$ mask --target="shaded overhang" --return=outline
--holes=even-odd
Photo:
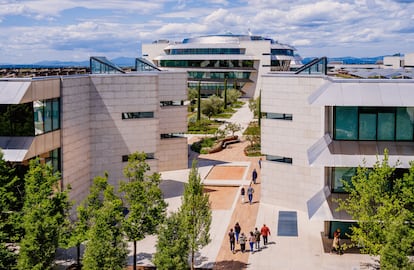
[[[337,211],[338,207],[338,199],[346,199],[347,194],[341,194],[337,193],[333,194],[330,191],[329,187],[325,186],[311,197],[307,202],[308,217],[310,220],[325,221],[353,221],[350,215],[344,211]]]
[[[4,160],[11,162],[21,162],[25,160],[26,160],[26,156],[33,142],[34,138],[35,137],[12,137],[0,136],[0,151],[2,151],[4,155]]]
[[[0,104],[18,104],[23,103],[22,101],[24,98],[31,85],[31,81],[18,81],[9,80],[5,81],[0,81]]]
[[[377,161],[383,159],[384,150],[387,149],[389,154],[388,159],[390,165],[398,165],[395,167],[404,168],[410,168],[410,163],[414,158],[414,142],[404,142],[400,141],[396,142],[392,141],[336,141],[332,140],[328,133],[320,139],[307,150],[309,166],[331,167],[356,167],[361,166],[372,167]]]
[[[323,106],[408,106],[406,107],[414,106],[414,80],[404,79],[381,80],[377,79],[356,80],[352,79],[344,79],[340,80],[328,78],[326,83],[308,97],[309,104]]]

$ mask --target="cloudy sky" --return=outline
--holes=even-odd
[[[231,33],[236,34],[247,34],[249,29],[254,34],[274,38],[280,42],[294,45],[301,56],[326,56],[330,57],[349,56],[362,57],[414,52],[414,0],[325,0],[321,1],[305,0],[172,0],[0,0],[0,63],[33,63],[44,60],[78,61],[88,60],[90,55],[103,55],[111,59],[119,56],[134,57],[139,55],[140,43],[148,43],[158,39],[165,39],[180,41],[184,38],[202,35]]]

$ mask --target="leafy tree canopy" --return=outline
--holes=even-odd
[[[351,240],[355,243],[362,247],[362,252],[373,255],[380,255],[380,259],[381,269],[414,269],[414,265],[410,263],[408,257],[413,255],[414,241],[414,162],[412,162],[408,172],[398,179],[395,174],[395,170],[398,163],[390,167],[388,160],[388,151],[386,150],[382,161],[377,161],[371,170],[365,167],[359,167],[356,174],[352,179],[352,184],[344,182],[345,190],[349,193],[349,197],[344,200],[339,200],[339,210],[345,210],[358,222],[358,226],[353,226],[352,231]]]

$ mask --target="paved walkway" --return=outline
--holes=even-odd
[[[242,151],[249,143],[242,141],[214,154],[202,155],[189,151],[189,168],[193,159],[198,159],[198,170],[205,185],[214,186],[209,199],[213,200],[212,221],[210,233],[211,243],[205,247],[197,254],[196,267],[206,269],[258,269],[262,270],[285,269],[316,269],[348,269],[352,270],[365,269],[373,269],[369,267],[373,261],[369,256],[357,254],[345,254],[341,256],[326,253],[322,239],[321,234],[324,229],[322,221],[310,221],[307,214],[293,209],[287,209],[274,205],[268,205],[260,202],[261,188],[261,174],[258,168],[258,157],[246,157]],[[240,223],[243,232],[248,233],[256,227],[261,228],[264,222],[270,227],[272,235],[269,239],[269,245],[254,254],[237,252],[234,255],[231,251],[227,234],[236,222]],[[188,170],[162,172],[162,187],[165,192],[166,199],[169,204],[168,211],[176,211],[181,204],[181,198],[184,183],[188,180]],[[298,237],[277,237],[277,215],[280,210],[297,211],[298,217]],[[221,176],[219,180],[208,177],[214,166],[246,166],[246,171],[243,175],[242,179],[236,180],[231,177],[228,181]],[[150,259],[155,250],[155,237],[150,236],[138,244],[138,265],[152,265]],[[241,204],[239,189],[241,185],[249,186],[251,178],[251,172],[255,167],[258,173],[258,181],[255,186],[254,204]],[[238,110],[232,118],[227,121],[241,124],[244,130],[253,117],[246,102],[245,106]],[[225,201],[222,197],[224,193],[216,192],[216,186],[233,186],[238,192],[227,191]],[[197,139],[197,135],[188,138],[190,144]],[[241,249],[236,243],[236,250]],[[237,135],[241,136],[242,131]],[[245,249],[249,249],[248,244]]]

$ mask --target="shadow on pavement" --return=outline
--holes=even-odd
[[[240,261],[230,260],[225,260],[227,261],[222,261],[216,262],[213,268],[215,270],[220,270],[218,269],[227,270],[235,270],[246,269],[249,264]]]
[[[171,180],[165,179],[167,180],[162,180],[160,184],[160,189],[162,190],[164,197],[164,199],[180,196],[183,194],[184,190],[184,183],[179,181]]]

